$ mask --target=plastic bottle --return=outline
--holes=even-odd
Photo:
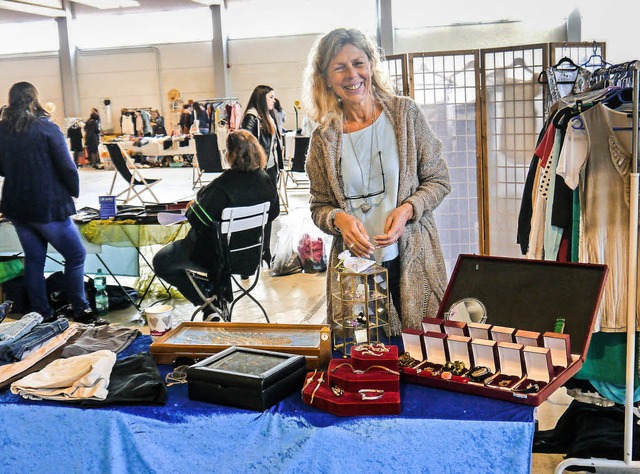
[[[106,316],[109,312],[109,308],[108,297],[106,289],[106,275],[103,273],[101,268],[99,268],[94,278],[94,283],[96,290],[96,309],[99,316]]]

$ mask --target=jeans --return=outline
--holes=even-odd
[[[28,333],[37,325],[41,323],[43,319],[42,316],[37,313],[28,313],[19,320],[13,323],[5,328],[0,330],[0,341],[7,343],[20,338]]]
[[[183,296],[196,306],[200,306],[204,301],[199,295],[186,274],[185,269],[188,269],[206,272],[206,270],[190,260],[184,240],[178,240],[167,245],[155,254],[153,261],[154,272],[158,277],[177,288]]]
[[[381,264],[388,272],[388,282],[387,282],[391,299],[401,321],[402,322],[400,289],[400,258],[399,256],[392,260],[383,262]]]
[[[84,280],[84,265],[86,253],[77,228],[70,217],[65,220],[46,223],[25,223],[15,220],[11,220],[14,226],[25,254],[25,281],[31,305],[31,309],[46,318],[53,313],[48,301],[44,273],[48,242],[65,259],[64,272],[66,283],[66,293],[75,315],[90,307],[85,295]]]
[[[65,331],[69,326],[68,319],[60,318],[50,323],[46,323],[37,325],[28,333],[17,340],[0,342],[0,366],[9,363],[21,360],[23,355],[27,352],[39,346],[53,337]]]

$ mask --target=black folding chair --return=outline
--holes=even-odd
[[[302,136],[296,136],[294,140],[294,153],[290,163],[286,171],[286,178],[291,178],[296,187],[302,186],[307,187],[309,186],[309,181],[306,172],[305,167],[309,144],[310,137]],[[285,180],[285,187],[287,183]]]
[[[214,134],[209,134],[205,135],[195,135],[196,156],[193,165],[193,188],[199,187],[204,185],[202,177],[205,173],[215,173],[219,174],[224,171],[220,153],[218,146],[217,136]]]
[[[156,203],[160,202],[151,187],[160,182],[160,178],[154,179],[144,178],[127,152],[117,143],[106,143],[105,145],[109,153],[112,163],[116,169],[108,195],[112,195],[113,191],[118,174],[128,183],[128,188],[116,195],[116,201],[121,196],[126,193],[126,197],[121,201],[125,204],[137,197],[143,204],[149,202],[142,199],[141,195],[148,191],[153,197]]]
[[[220,225],[221,233],[226,239],[229,246],[229,258],[232,283],[235,287],[233,300],[230,305],[217,301],[217,297],[206,297],[197,281],[208,281],[207,274],[196,270],[186,269],[186,273],[192,284],[204,302],[194,312],[191,318],[192,322],[199,312],[209,307],[224,321],[230,321],[234,307],[239,300],[246,296],[252,300],[261,310],[267,322],[270,323],[266,310],[256,298],[249,293],[257,286],[260,275],[260,267],[263,253],[265,225],[267,224],[270,205],[269,201],[252,206],[223,208]],[[255,237],[243,242],[243,247],[237,247],[232,244],[232,234],[244,233],[248,231]],[[247,284],[242,284],[236,276],[247,272],[248,266],[255,270]],[[239,267],[237,262],[241,262]]]

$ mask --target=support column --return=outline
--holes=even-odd
[[[69,4],[64,5],[67,12],[67,17],[60,17],[56,18],[60,46],[59,51],[59,60],[60,74],[64,106],[65,117],[76,117],[81,115],[78,83],[76,65],[76,53],[77,49],[69,33],[68,21],[71,17],[71,13]]]
[[[392,9],[392,0],[377,0],[377,40],[378,44],[383,50],[386,56],[394,54],[394,35]]]
[[[227,67],[228,60],[227,51],[227,38],[224,29],[224,12],[225,6],[219,4],[210,6],[212,16],[213,32],[213,37],[212,41],[213,51],[214,87],[216,96],[221,97],[228,97],[230,94]]]
[[[567,19],[566,25],[567,33],[567,42],[578,42],[582,41],[581,28],[581,14],[579,9],[574,9],[569,15]]]

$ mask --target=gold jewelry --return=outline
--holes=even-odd
[[[383,354],[371,351],[372,350],[364,350],[366,351],[361,351],[362,355],[369,355],[377,357],[382,357]]]
[[[307,379],[303,388],[303,390],[311,383],[312,383],[314,378],[318,371],[319,370],[315,369],[312,375],[309,379]]]
[[[511,384],[511,380],[507,379],[503,379],[505,380],[501,380],[498,384],[498,386],[503,387],[507,387]]]
[[[336,385],[332,385],[330,388],[336,397],[342,397],[344,394],[344,390]]]
[[[332,369],[330,373],[333,373],[340,368],[344,366],[349,367],[354,374],[364,374],[368,372],[372,369],[381,369],[394,375],[400,375],[400,373],[389,368],[384,366],[379,365],[375,365],[371,366],[364,370],[356,369],[349,363],[345,362],[345,363],[340,364]]]
[[[323,373],[321,373],[320,377],[317,382],[317,384],[311,395],[310,404],[311,405],[313,405],[313,401],[316,393],[319,388],[324,380],[323,377]]]
[[[173,369],[173,371],[169,373],[165,376],[165,380],[167,387],[178,384],[182,384],[187,383],[187,373],[186,371],[189,366],[187,365],[183,365],[177,367]]]
[[[362,389],[357,392],[361,395],[362,400],[376,400],[382,398],[385,392],[384,390],[374,389]],[[374,395],[369,395],[369,394],[373,394]]]
[[[405,352],[399,357],[398,362],[400,367],[406,367],[410,368],[415,366],[419,363],[418,362],[415,358],[411,357],[410,353],[409,352]]]
[[[347,247],[350,249],[352,249],[355,245],[355,243],[353,242]]]

